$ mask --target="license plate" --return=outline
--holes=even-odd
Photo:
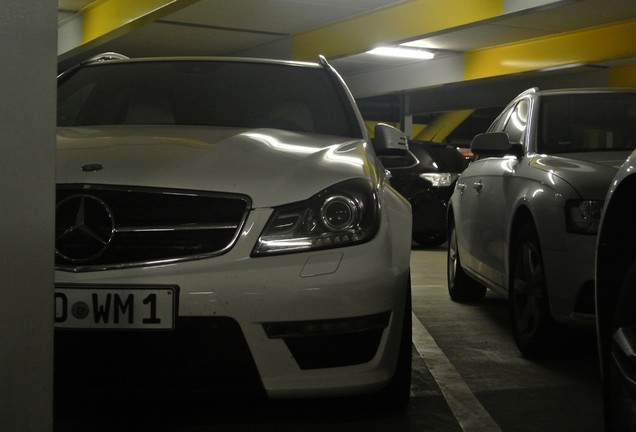
[[[91,329],[115,329],[168,330],[174,328],[176,305],[176,287],[144,287],[56,286],[55,293],[55,328]]]

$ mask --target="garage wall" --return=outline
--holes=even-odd
[[[0,319],[0,432],[52,431],[53,275],[54,168],[55,148],[55,90],[57,29],[56,24],[56,2],[52,0],[4,0],[0,12],[0,149]]]

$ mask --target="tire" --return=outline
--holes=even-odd
[[[371,397],[371,403],[366,405],[366,410],[370,405],[377,412],[383,414],[395,414],[404,411],[409,404],[410,396],[412,365],[412,319],[411,290],[410,277],[409,279],[402,325],[402,331],[395,373],[393,377],[385,387]]]
[[[483,299],[486,293],[486,287],[467,275],[462,268],[458,248],[456,228],[452,219],[449,228],[449,236],[447,252],[447,282],[449,295],[452,300],[458,302],[462,302],[477,301]]]
[[[548,356],[554,352],[559,331],[559,327],[552,317],[550,311],[546,285],[545,272],[540,245],[536,229],[532,222],[522,226],[517,235],[513,244],[511,259],[509,294],[509,305],[514,339],[517,346],[524,356],[531,358],[540,358]]]
[[[603,358],[603,380],[602,384],[603,390],[605,426],[607,431],[630,431],[636,429],[636,405],[633,387],[630,383],[634,378],[633,362],[625,348],[621,349],[615,341],[613,337],[615,333],[622,328],[626,333],[632,333],[636,325],[634,314],[636,307],[636,261],[634,261],[626,272],[622,281],[616,305],[611,322],[611,328],[604,334],[607,339],[602,346],[608,347],[601,354]],[[625,346],[633,349],[633,342]],[[617,363],[622,361],[622,366]]]
[[[437,233],[435,234],[419,232],[414,232],[412,236],[413,240],[419,245],[423,247],[436,247],[442,245],[446,240],[446,235],[442,233]]]

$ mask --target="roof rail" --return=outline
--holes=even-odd
[[[537,87],[531,87],[533,88],[529,88],[518,95],[517,97],[520,97],[528,94],[532,94],[537,92],[541,90]]]
[[[320,65],[327,68],[331,67],[331,66],[328,61],[324,55],[319,55],[318,57],[318,61]]]
[[[115,52],[106,52],[97,55],[87,60],[82,62],[82,64],[91,64],[101,62],[116,60],[124,60],[130,58],[126,56]]]
[[[118,53],[112,52],[104,52],[106,53],[99,54],[77,64],[61,72],[57,76],[58,80],[66,76],[68,76],[78,69],[83,66],[92,64],[96,63],[112,61],[117,60],[122,60],[129,59],[129,57]]]

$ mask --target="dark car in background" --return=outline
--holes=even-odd
[[[453,191],[457,178],[469,163],[454,146],[428,141],[408,140],[408,147],[409,152],[405,157],[411,159],[406,161],[380,155],[385,166],[391,173],[391,185],[411,203],[413,218],[413,240],[421,246],[426,247],[432,247],[440,245],[446,241],[446,220],[447,204]]]

